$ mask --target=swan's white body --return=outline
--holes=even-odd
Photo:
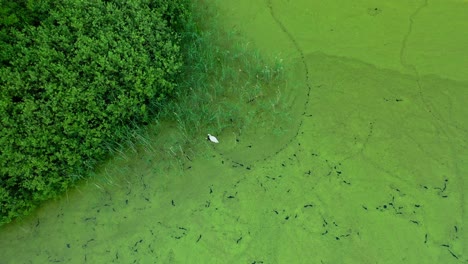
[[[207,139],[214,143],[219,143],[219,142],[216,137],[211,135],[212,134],[208,134],[208,135]]]

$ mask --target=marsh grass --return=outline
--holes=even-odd
[[[255,108],[251,106],[262,101],[267,101],[273,87],[278,86],[282,79],[283,67],[282,60],[277,58],[267,60],[261,57],[259,52],[253,49],[250,44],[240,37],[237,32],[222,32],[215,9],[205,6],[201,8],[194,7],[194,13],[201,17],[194,17],[194,22],[191,26],[191,32],[199,32],[185,36],[185,67],[179,85],[180,93],[172,109],[179,125],[180,131],[185,139],[189,139],[203,135],[208,131],[218,134],[228,127],[238,130],[250,122],[254,112],[265,110],[257,104]],[[214,18],[206,20],[207,16]]]
[[[191,0],[193,16],[183,37],[184,67],[179,78],[176,96],[164,102],[153,102],[152,108],[158,109],[153,123],[143,127],[131,125],[117,132],[124,134],[127,140],[121,144],[109,146],[108,150],[123,161],[129,161],[131,153],[136,154],[142,152],[155,156],[160,160],[167,160],[181,168],[196,155],[195,146],[201,144],[207,144],[204,139],[207,133],[218,135],[226,134],[237,139],[247,128],[273,124],[284,110],[281,105],[284,74],[283,61],[278,57],[265,58],[235,31],[224,32],[215,6]],[[235,144],[235,140],[230,140]]]

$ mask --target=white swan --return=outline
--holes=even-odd
[[[209,140],[214,143],[219,143],[219,142],[216,137],[211,135],[212,134],[208,134],[207,136],[207,140]]]

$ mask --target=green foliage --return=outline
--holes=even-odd
[[[106,154],[106,146],[122,140],[129,123],[135,125],[147,122],[165,100],[173,95],[176,87],[175,80],[182,67],[179,35],[189,14],[182,0],[139,0],[89,1],[66,0],[58,1],[22,1],[22,5],[2,7],[0,15],[2,30],[1,43],[2,47],[0,75],[0,225],[26,213],[38,203],[62,192],[94,167]],[[45,16],[41,10],[49,10]]]
[[[40,0],[19,0],[15,1],[7,0],[0,0],[0,66],[8,64],[9,59],[15,55],[12,46],[14,43],[14,37],[11,30],[20,30],[28,26],[35,26],[39,25],[41,20],[47,16],[47,11],[50,7],[46,1]]]
[[[6,28],[10,26],[14,26],[17,28],[23,28],[27,25],[38,25],[42,19],[46,16],[47,12],[47,8],[51,8],[45,0],[18,0],[14,1],[8,0],[0,0],[0,29]]]

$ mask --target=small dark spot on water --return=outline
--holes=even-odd
[[[382,11],[383,10],[377,7],[371,7],[367,9],[367,11],[368,15],[372,16],[376,16],[380,14],[381,14]]]
[[[453,252],[449,249],[450,250],[448,250],[453,257],[457,259],[459,259],[459,257]]]

